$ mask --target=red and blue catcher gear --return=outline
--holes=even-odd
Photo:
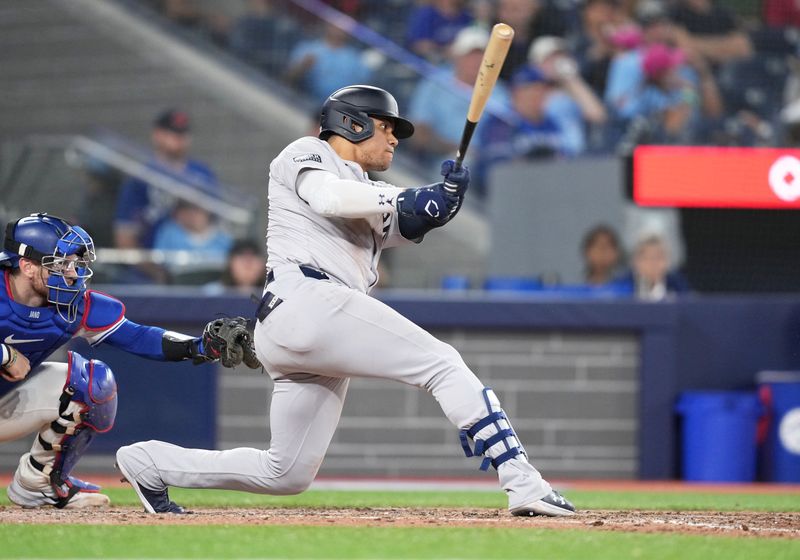
[[[52,306],[42,307],[30,307],[14,301],[10,288],[10,269],[6,269],[5,273],[0,275],[0,342],[13,347],[31,362],[32,375],[36,375],[36,367],[46,360],[52,353],[76,336],[84,337],[94,346],[105,343],[140,356],[161,361],[176,361],[193,357],[203,349],[199,347],[199,338],[185,336],[176,338],[175,333],[170,333],[159,327],[140,325],[125,318],[125,306],[112,296],[92,290],[86,290],[78,306],[78,320],[68,323]],[[0,378],[0,398],[17,384]]]
[[[59,405],[59,417],[50,424],[50,429],[39,433],[38,443],[45,452],[55,452],[55,459],[52,465],[45,465],[37,461],[32,453],[30,460],[32,466],[47,475],[58,499],[55,507],[64,507],[78,491],[98,491],[99,487],[89,484],[69,475],[97,433],[106,432],[113,427],[117,409],[117,386],[113,374],[106,364],[98,360],[87,360],[77,353],[69,352],[67,378]]]
[[[4,251],[0,255],[0,263],[13,268],[17,266],[21,257],[33,260],[41,264],[49,273],[47,281],[48,291],[48,302],[54,305],[57,312],[62,319],[68,322],[74,322],[78,317],[81,298],[93,273],[89,265],[96,259],[92,237],[83,229],[55,216],[40,213],[34,214],[7,225],[3,247]]]

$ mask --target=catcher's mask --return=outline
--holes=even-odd
[[[23,257],[39,263],[49,274],[47,282],[48,292],[47,301],[55,306],[60,318],[71,323],[77,319],[80,300],[93,273],[89,265],[96,259],[93,241],[91,237],[83,228],[69,224],[66,220],[43,213],[37,213],[8,224],[5,231],[4,250],[0,255],[0,265],[15,268],[19,266],[19,258]]]

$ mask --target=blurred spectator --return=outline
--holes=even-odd
[[[496,20],[510,25],[516,32],[500,75],[502,79],[509,80],[515,71],[526,64],[530,45],[535,38],[545,35],[558,36],[564,37],[567,30],[567,23],[562,13],[544,0],[499,0],[497,5]]]
[[[680,32],[673,26],[661,4],[651,0],[645,0],[637,10],[637,17],[642,27],[642,48],[616,55],[610,67],[605,97],[615,122],[610,129],[609,142],[615,144],[636,118],[645,119],[648,137],[643,140],[673,143],[686,143],[695,140],[703,118],[716,119],[722,115],[723,106],[720,94],[709,64],[696,52],[671,47]]]
[[[170,218],[160,225],[155,235],[153,249],[168,251],[191,251],[193,255],[212,260],[225,258],[232,244],[232,238],[220,228],[210,213],[204,209],[188,201],[179,201],[176,205]],[[167,266],[173,274],[179,269],[174,262],[167,260]]]
[[[469,106],[471,92],[479,71],[484,49],[488,43],[489,33],[479,28],[470,27],[460,31],[450,48],[450,54],[453,64],[452,68],[443,68],[437,76],[425,78],[418,85],[412,96],[408,119],[415,123],[415,133],[410,140],[411,145],[428,164],[435,165],[438,173],[438,166],[441,160],[454,154],[460,140],[465,117]],[[489,102],[508,108],[508,94],[502,83],[497,83]],[[487,119],[481,119],[474,138],[478,140]],[[475,145],[469,155],[475,154]]]
[[[275,11],[275,2],[271,0],[249,0],[247,13],[236,20],[229,35],[229,47],[239,56],[257,66],[269,74],[278,77],[285,71],[287,56],[299,35],[299,28],[291,19]]]
[[[474,172],[476,192],[483,194],[486,187],[487,176],[491,167],[498,162],[512,160],[525,160],[554,157],[558,155],[570,155],[567,134],[558,121],[549,114],[547,110],[549,96],[553,93],[553,86],[540,71],[533,67],[525,67],[517,71],[512,79],[511,94],[511,104],[517,115],[511,122],[494,116],[486,118],[486,125],[481,129],[479,157]]]
[[[602,102],[579,74],[577,62],[570,56],[565,39],[552,36],[541,36],[533,42],[529,51],[528,63],[539,70],[554,87],[547,100],[547,111],[559,125],[566,137],[565,149],[571,156],[583,152],[586,148],[585,122],[591,125],[602,126],[607,120],[607,112]]]
[[[114,229],[115,244],[119,248],[151,248],[156,228],[168,217],[176,202],[172,195],[154,187],[140,179],[131,177],[122,184],[119,198],[117,202]],[[198,161],[189,159],[188,154],[191,143],[189,115],[184,111],[173,108],[160,114],[154,122],[151,137],[154,152],[153,165],[171,172],[205,188],[210,192],[215,192],[217,188],[215,175],[206,165]]]
[[[688,281],[678,272],[671,270],[671,259],[669,247],[662,237],[655,235],[648,235],[640,240],[636,245],[633,253],[631,270],[616,281],[615,285],[625,290],[630,289],[637,298],[650,301],[656,301],[663,300],[675,295],[687,293],[689,289]]]
[[[291,54],[287,76],[288,82],[300,86],[320,104],[334,91],[348,85],[369,82],[371,73],[368,67],[362,63],[362,51],[349,44],[349,36],[333,24],[325,24],[324,38],[305,40],[298,44]]]
[[[765,24],[772,27],[791,27],[800,28],[800,3],[795,0],[762,0],[763,4],[763,19]]]
[[[622,9],[618,0],[587,0],[582,7],[581,16],[581,28],[575,40],[576,45],[574,49],[582,75],[594,92],[601,98],[605,90],[608,70],[613,55],[617,52],[618,48],[613,39],[615,33],[629,23],[627,16]]]
[[[675,0],[671,15],[672,21],[677,25],[676,38],[678,46],[689,52],[696,52],[712,65],[749,58],[753,53],[752,45],[747,34],[739,28],[733,12],[728,8],[720,5],[712,0]]]
[[[441,60],[447,46],[451,44],[460,30],[471,24],[472,18],[468,11],[464,9],[462,0],[433,0],[428,4],[419,6],[413,10],[409,18],[406,33],[406,45],[413,52],[436,63]]]
[[[227,257],[226,267],[219,281],[203,286],[209,292],[221,292],[227,290],[237,291],[243,294],[249,295],[255,290],[259,291],[263,288],[266,278],[266,261],[263,251],[263,244],[250,239],[239,239],[234,242],[230,248]]]
[[[604,285],[610,283],[617,277],[622,259],[622,251],[617,233],[612,227],[605,224],[599,224],[590,229],[585,235],[581,245],[581,249],[584,265],[584,280],[587,285]]]

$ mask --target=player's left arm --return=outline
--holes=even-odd
[[[453,161],[449,160],[442,165],[442,173],[446,182],[433,184],[424,187],[404,189],[385,183],[380,183],[378,188],[357,181],[342,179],[332,172],[319,169],[307,169],[301,172],[297,180],[297,194],[316,212],[324,216],[347,218],[365,218],[377,215],[396,214],[401,234],[407,239],[418,240],[429,230],[446,224],[460,209],[469,181],[469,170],[465,167],[455,170]]]
[[[201,336],[197,337],[171,331],[155,326],[141,325],[126,318],[124,305],[117,298],[90,290],[86,294],[86,302],[83,320],[79,333],[94,346],[104,342],[131,353],[147,358],[162,361],[181,361],[190,359],[196,364],[220,360],[225,367],[233,367],[244,361],[251,367],[258,367],[250,336],[244,319],[238,318],[217,319],[209,323]]]

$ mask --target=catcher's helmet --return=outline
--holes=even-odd
[[[47,281],[48,291],[48,302],[55,305],[60,316],[67,322],[73,322],[77,317],[79,301],[93,272],[89,266],[95,259],[94,244],[89,234],[79,226],[73,226],[63,219],[42,213],[38,213],[9,223],[5,229],[4,251],[0,253],[0,266],[17,267],[21,257],[38,262],[50,273]]]
[[[325,140],[334,134],[341,136],[352,142],[357,143],[370,138],[374,133],[374,124],[369,117],[384,118],[393,122],[394,126],[394,136],[399,139],[404,139],[413,135],[414,127],[411,122],[399,116],[398,106],[396,100],[389,92],[377,87],[365,85],[354,85],[339,89],[330,95],[323,105],[321,113],[319,138]],[[362,127],[361,131],[357,132],[351,127],[354,122]]]

